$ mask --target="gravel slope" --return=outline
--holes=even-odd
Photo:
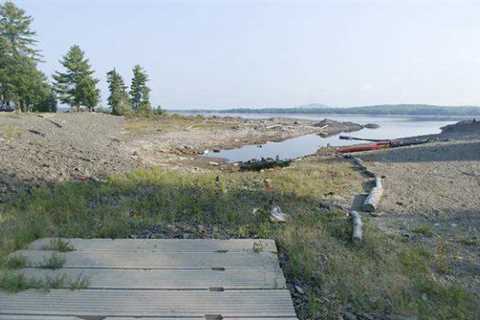
[[[103,114],[84,113],[74,114],[26,114],[2,113],[0,117],[0,160],[1,164],[0,173],[0,195],[14,191],[20,186],[35,185],[45,182],[51,182],[69,179],[95,176],[100,177],[116,172],[122,172],[136,166],[136,162],[131,156],[123,152],[122,143],[122,129],[124,119]]]

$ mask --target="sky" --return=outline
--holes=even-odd
[[[280,0],[274,1],[244,0],[15,0],[16,4],[34,18],[33,26],[45,61],[39,67],[48,75],[61,68],[59,61],[71,45],[78,44],[85,52],[96,72],[104,103],[108,93],[104,74],[113,68],[118,69],[128,84],[132,76],[131,69],[138,63],[149,73],[152,105],[169,109],[200,108],[290,106],[318,103],[341,107],[377,104],[418,103],[447,105],[480,105],[480,1],[458,0],[447,1],[441,0]]]

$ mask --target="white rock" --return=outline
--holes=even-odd
[[[273,222],[283,223],[286,222],[288,216],[284,213],[282,211],[280,207],[278,206],[273,206],[271,210],[270,220]]]

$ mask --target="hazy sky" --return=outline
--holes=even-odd
[[[58,62],[72,44],[79,44],[86,53],[97,73],[104,99],[107,95],[105,73],[115,66],[129,84],[131,77],[131,68],[138,63],[148,71],[151,79],[152,103],[169,108],[189,107],[286,106],[306,104],[315,102],[338,106],[392,103],[424,103],[450,105],[480,105],[480,1],[404,0],[331,0],[305,1],[195,0],[185,1],[134,0],[16,0],[17,4],[35,18],[33,26],[38,33],[39,45],[46,61],[40,67],[49,75],[60,66]]]

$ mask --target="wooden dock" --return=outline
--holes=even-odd
[[[78,239],[65,239],[75,250],[67,252],[51,251],[51,239],[41,239],[34,242],[27,248],[11,254],[26,257],[27,266],[19,271],[28,278],[40,280],[51,279],[81,280],[83,285],[81,289],[70,290],[71,281],[58,281],[56,289],[44,290],[29,290],[14,294],[0,291],[0,320],[134,320],[203,319],[212,320],[241,318],[245,320],[275,319],[292,320],[296,318],[290,294],[286,287],[285,279],[278,263],[276,246],[273,240],[244,239],[238,240],[160,240],[148,239],[144,240],[122,239],[117,240],[99,239],[86,240]],[[63,257],[64,262],[61,268],[52,270],[40,267],[53,255]]]

